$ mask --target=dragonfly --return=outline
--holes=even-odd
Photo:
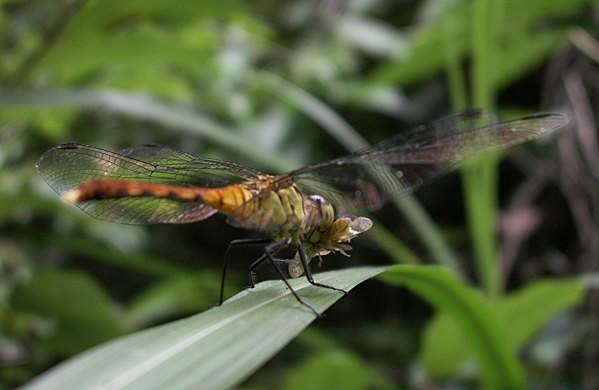
[[[132,224],[179,224],[203,221],[218,213],[225,215],[228,222],[237,227],[260,232],[265,238],[249,238],[231,241],[226,252],[238,245],[262,245],[261,256],[249,266],[250,287],[254,287],[254,270],[264,263],[270,263],[297,301],[318,316],[319,312],[296,292],[288,282],[288,277],[305,276],[310,284],[346,294],[345,290],[315,281],[310,265],[311,260],[333,253],[349,254],[352,240],[366,232],[373,226],[372,219],[358,214],[380,209],[392,195],[408,193],[426,181],[450,169],[463,160],[482,154],[503,149],[550,134],[568,124],[568,116],[562,113],[540,113],[501,122],[495,121],[493,115],[481,110],[470,110],[448,116],[400,133],[378,144],[342,157],[310,165],[279,175],[269,174],[232,162],[194,156],[165,146],[143,145],[113,152],[96,147],[72,143],[59,145],[44,153],[37,164],[40,175],[66,202],[73,204],[93,217],[119,223]],[[223,304],[228,258],[225,254],[218,305]],[[292,252],[289,258],[281,259],[276,256],[283,251]],[[288,261],[287,274],[278,265],[283,261]]]

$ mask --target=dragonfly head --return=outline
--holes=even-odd
[[[342,248],[353,239],[372,228],[373,224],[372,220],[365,217],[344,216],[336,219],[323,234],[323,238],[332,244],[337,246],[334,250],[346,254]]]
[[[372,228],[373,224],[372,220],[365,217],[343,216],[335,219],[326,229],[322,230],[315,229],[310,235],[306,243],[306,252],[310,260],[315,257],[322,256],[337,252],[347,256],[351,248],[350,241],[354,238],[358,236]],[[297,254],[294,259],[289,263],[288,270],[290,276],[295,278],[303,275],[303,267]]]
[[[321,246],[324,248],[332,247],[327,253],[336,251],[345,252],[339,249],[334,245],[342,244],[350,242],[353,238],[367,231],[372,227],[373,223],[369,218],[364,217],[346,216],[336,217],[334,208],[331,202],[319,195],[309,195],[310,202],[317,208],[319,219],[319,223],[314,225],[319,227],[314,230],[310,236],[310,241],[317,246]]]

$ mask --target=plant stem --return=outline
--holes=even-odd
[[[444,44],[446,57],[446,68],[451,102],[453,111],[458,112],[468,109],[468,99],[466,89],[466,85],[460,61],[460,54],[454,39],[458,27],[455,20],[450,20],[446,28],[445,40]]]
[[[374,225],[370,236],[376,243],[380,247],[390,256],[392,257],[394,261],[400,264],[420,264],[421,262],[417,255],[415,253],[399,240],[388,230],[381,224],[374,220]]]
[[[496,227],[496,201],[497,159],[493,156],[483,156],[472,163],[466,164],[463,170],[465,197],[470,233],[476,257],[478,279],[489,298],[499,296],[501,289],[497,258]],[[497,11],[501,5],[500,1],[484,0],[475,0],[473,11],[473,48],[472,95],[475,106],[487,110],[492,110],[494,106],[494,55],[497,51],[495,41],[498,24]]]

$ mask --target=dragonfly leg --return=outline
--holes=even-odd
[[[267,259],[265,254],[263,254],[249,266],[248,278],[249,282],[249,288],[255,288],[255,269],[262,265]],[[274,256],[281,250],[285,249],[285,246],[281,245],[280,247],[276,248],[270,254]],[[275,258],[273,256],[274,261],[288,262],[288,260]]]
[[[266,246],[264,249],[264,254],[269,263],[272,265],[279,275],[281,280],[283,281],[289,290],[294,296],[299,303],[308,308],[320,319],[321,315],[313,306],[302,300],[293,288],[292,288],[283,272],[281,270],[276,264],[272,253],[277,251],[289,244],[285,240],[280,242],[275,242]]]
[[[345,295],[349,294],[346,290],[340,289],[332,286],[319,283],[315,282],[310,268],[305,250],[303,243],[300,243],[298,248],[300,260],[301,260],[305,275],[310,284],[320,287],[330,289],[336,291],[341,292]]]
[[[254,289],[255,285],[255,268],[259,267],[261,265],[267,260],[266,255],[261,255],[258,259],[251,263],[250,267],[249,268],[249,287]]]
[[[266,244],[272,241],[271,239],[261,238],[249,238],[247,239],[240,239],[234,240],[229,243],[225,252],[223,266],[221,275],[221,279],[219,299],[218,306],[222,305],[224,298],[224,290],[226,275],[227,270],[229,261],[229,252],[234,248],[239,246],[250,245],[259,245]]]

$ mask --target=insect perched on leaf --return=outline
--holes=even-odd
[[[568,116],[558,113],[541,113],[513,120],[495,123],[484,111],[472,110],[443,118],[403,133],[372,147],[336,159],[307,166],[282,175],[271,175],[231,162],[197,157],[161,146],[147,145],[126,149],[118,153],[79,144],[63,144],[45,152],[37,164],[40,173],[46,181],[61,197],[94,217],[115,222],[132,224],[189,223],[204,220],[216,213],[223,213],[234,226],[263,232],[268,238],[231,241],[230,247],[245,244],[264,244],[263,253],[250,267],[250,272],[265,261],[271,264],[298,301],[318,315],[319,313],[291,288],[284,273],[276,264],[276,255],[286,248],[295,253],[289,263],[288,275],[295,277],[304,274],[311,284],[345,293],[342,289],[315,282],[309,264],[311,260],[332,253],[346,254],[351,249],[350,241],[372,227],[371,219],[354,215],[361,210],[376,210],[384,204],[388,195],[406,192],[469,157],[514,145],[549,134],[567,124]],[[219,303],[223,302],[223,289],[227,263],[225,259]]]

